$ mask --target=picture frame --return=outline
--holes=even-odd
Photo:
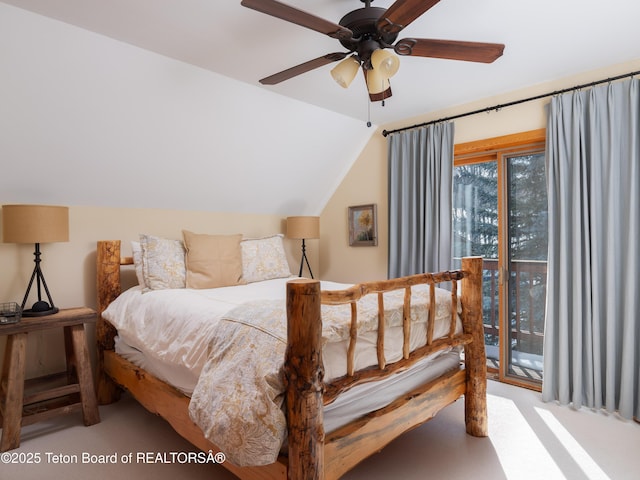
[[[376,204],[361,205],[348,207],[349,237],[349,246],[378,246],[377,223],[377,208]]]

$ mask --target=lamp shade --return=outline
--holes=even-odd
[[[287,237],[294,239],[315,239],[320,237],[319,217],[315,216],[293,216],[291,217],[287,217]]]
[[[388,50],[382,49],[376,49],[371,55],[371,62],[373,69],[385,78],[388,79],[397,73],[400,65],[399,58],[394,54]]]
[[[386,91],[390,87],[390,83],[388,78],[381,74],[378,70],[371,69],[369,70],[365,70],[367,87],[370,94],[378,94]]]
[[[68,207],[41,205],[3,205],[2,210],[2,235],[4,243],[36,243],[67,242],[69,238],[69,222]]]
[[[333,78],[338,84],[344,88],[348,88],[351,83],[357,74],[360,64],[352,55],[340,62],[330,71]]]

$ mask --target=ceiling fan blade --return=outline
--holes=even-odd
[[[393,49],[400,55],[418,56],[486,63],[491,63],[502,55],[505,45],[501,44],[445,40],[431,39],[421,39],[407,38],[398,41]]]
[[[274,0],[242,0],[240,4],[246,7],[281,19],[316,31],[327,35],[334,38],[347,40],[353,38],[353,32],[347,28],[285,4]]]
[[[274,85],[299,75],[333,62],[341,60],[352,52],[338,52],[336,53],[331,53],[303,63],[262,79],[258,81],[264,85]]]
[[[396,0],[378,20],[376,24],[378,31],[388,34],[396,34],[406,27],[412,22],[440,1],[441,0]]]

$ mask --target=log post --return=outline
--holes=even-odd
[[[467,433],[474,436],[483,437],[488,435],[488,426],[486,396],[487,381],[486,366],[486,359],[482,313],[482,279],[483,261],[482,257],[467,257],[462,259],[462,269],[465,273],[462,283],[463,329],[467,333],[472,335],[473,341],[465,347],[466,392],[465,397],[465,420]]]
[[[316,280],[300,279],[287,282],[287,316],[288,338],[284,368],[285,374],[288,435],[288,480],[322,480],[324,476],[323,380],[324,370],[322,359],[322,333],[320,291],[320,283]]]
[[[96,328],[97,354],[96,391],[97,400],[99,404],[108,404],[117,401],[120,396],[120,388],[104,373],[104,350],[114,350],[114,338],[117,330],[108,322],[102,318],[102,313],[113,300],[121,293],[120,276],[120,240],[115,241],[98,241],[97,246],[96,266],[97,300],[98,314]]]

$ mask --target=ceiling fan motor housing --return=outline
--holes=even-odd
[[[353,32],[353,37],[347,40],[341,39],[340,43],[349,50],[357,53],[365,68],[370,67],[370,56],[373,51],[380,48],[390,48],[397,37],[397,33],[387,33],[379,31],[376,26],[377,21],[388,9],[375,7],[365,7],[348,13],[339,21],[339,25],[349,29]]]

